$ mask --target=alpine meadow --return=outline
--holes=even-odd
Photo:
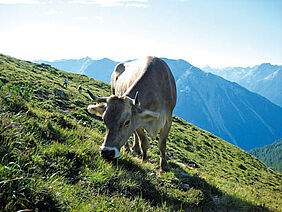
[[[99,148],[102,143],[106,130],[101,118],[88,114],[86,107],[93,102],[86,91],[88,89],[97,96],[110,96],[110,85],[106,83],[78,74],[64,72],[45,64],[36,64],[28,61],[24,61],[0,54],[0,207],[0,211],[282,211],[281,185],[282,179],[282,174],[270,168],[250,154],[204,130],[185,121],[177,116],[173,116],[173,123],[168,139],[166,152],[170,171],[159,174],[159,153],[157,141],[150,139],[150,147],[148,151],[148,160],[143,163],[140,156],[121,150],[121,157],[113,160],[107,160],[99,156]],[[67,88],[63,86],[65,78],[69,80]],[[77,90],[80,85],[83,90]],[[128,143],[133,143],[131,138]]]

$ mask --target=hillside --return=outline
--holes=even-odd
[[[49,66],[31,63],[0,55],[0,156],[1,160],[0,169],[0,211],[13,211],[31,209],[35,211],[172,211],[281,211],[281,185],[282,175],[266,166],[254,157],[208,132],[201,129],[175,116],[169,138],[167,153],[170,171],[161,175],[158,172],[159,156],[156,141],[151,141],[151,147],[148,152],[148,161],[142,164],[140,159],[122,151],[122,157],[113,161],[107,161],[99,156],[99,150],[105,130],[103,123],[98,119],[87,114],[85,108],[92,102],[84,90],[90,89],[93,93],[104,96],[109,94],[109,85],[82,75],[63,72]],[[65,78],[69,79],[69,88],[64,88],[62,84]],[[80,95],[77,86],[82,84],[83,90]]]
[[[260,147],[269,144],[282,137],[282,108],[274,104],[261,96],[249,91],[235,83],[226,80],[215,75],[206,73],[184,60],[175,60],[166,58],[162,58],[169,66],[175,78],[177,83],[178,101],[174,113],[189,122],[216,135],[237,146],[245,150],[249,150],[256,147]],[[88,76],[109,83],[111,74],[117,62],[105,58],[101,60],[93,60],[87,57],[77,60],[59,60],[54,62],[42,61],[55,67],[69,72],[82,73]],[[272,93],[277,93],[275,89]]]
[[[273,65],[269,63],[265,63],[252,67],[231,67],[219,69],[208,67],[206,67],[202,70],[213,73],[226,79],[237,83],[251,91],[255,92],[267,98],[274,103],[282,107],[282,85],[281,87],[282,79],[282,66],[277,65]]]
[[[282,139],[279,140],[270,145],[267,145],[263,147],[257,148],[255,148],[249,151],[249,153],[253,155],[263,162],[268,166],[278,171],[282,172]]]

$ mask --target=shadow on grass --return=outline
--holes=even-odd
[[[179,210],[183,208],[192,206],[175,197],[168,195],[165,190],[164,182],[156,177],[152,176],[152,177],[148,176],[145,170],[140,167],[139,165],[125,159],[118,159],[120,160],[111,161],[113,165],[127,172],[126,177],[135,183],[136,186],[129,186],[120,184],[121,178],[115,177],[107,182],[107,189],[110,188],[110,192],[117,191],[121,193],[126,195],[127,197],[140,196],[147,201],[153,206],[163,207],[164,202],[170,208],[175,210]],[[157,189],[161,187],[163,189]]]
[[[257,206],[236,197],[224,194],[220,189],[210,184],[204,179],[197,176],[192,176],[188,177],[181,174],[181,172],[186,172],[178,164],[170,163],[169,164],[173,169],[172,171],[176,177],[169,182],[162,178],[155,175],[149,175],[142,167],[135,163],[126,159],[121,158],[117,160],[112,161],[113,165],[127,172],[125,176],[135,183],[135,186],[122,185],[122,180],[116,175],[112,176],[107,183],[103,185],[102,191],[110,195],[118,192],[119,193],[128,197],[128,198],[140,196],[147,201],[153,206],[158,207],[162,207],[165,203],[168,208],[173,211],[183,210],[186,211],[233,211],[270,211],[266,208],[261,206]],[[192,189],[185,191],[182,187],[183,184],[188,184]],[[220,199],[224,196],[224,200]],[[174,192],[170,191],[174,190]]]

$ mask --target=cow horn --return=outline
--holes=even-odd
[[[135,95],[134,101],[134,105],[140,107],[140,102],[138,98],[139,92],[137,91]]]
[[[107,102],[108,97],[98,97],[96,96],[87,89],[87,91],[91,98],[96,102],[105,102],[103,103]]]

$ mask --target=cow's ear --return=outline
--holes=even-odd
[[[158,119],[160,115],[160,113],[151,111],[149,110],[145,110],[139,113],[138,114],[139,118],[145,121],[149,121],[153,119]]]
[[[97,115],[102,116],[106,109],[106,104],[100,104],[96,105],[89,105],[87,109],[89,113]]]
[[[133,101],[133,103],[135,106],[140,108],[141,106],[141,104],[139,100],[139,91],[137,91],[135,95],[135,97]]]

